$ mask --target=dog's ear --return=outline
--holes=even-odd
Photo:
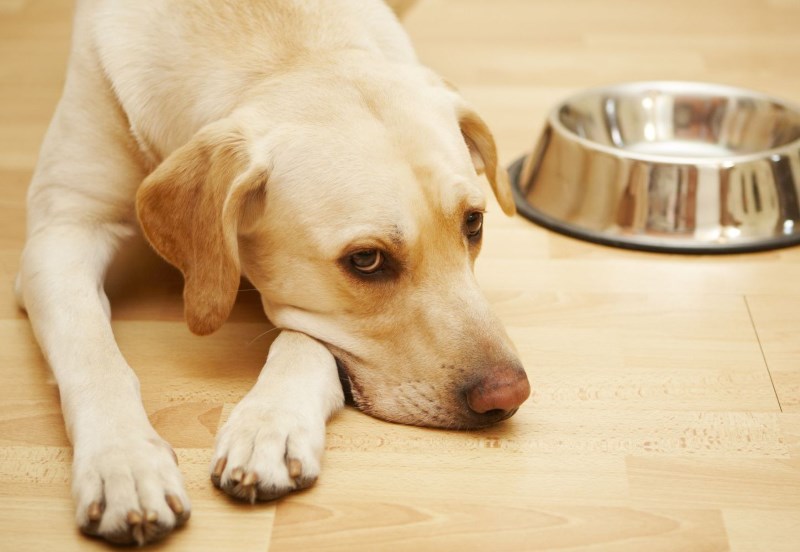
[[[174,152],[147,177],[137,192],[136,203],[137,214],[145,236],[158,253],[182,272],[184,277],[184,303],[185,317],[190,330],[199,335],[210,334],[224,323],[233,308],[240,280],[240,267],[238,249],[238,234],[246,198],[262,204],[265,196],[266,170],[251,165],[244,137],[230,120],[223,120],[204,127],[185,145]]]
[[[477,174],[485,173],[499,204],[506,215],[511,216],[515,214],[516,210],[506,169],[499,163],[496,145],[493,136],[484,121],[470,108],[462,107],[459,113],[459,123],[461,131],[470,153]]]
[[[394,12],[398,19],[402,19],[405,14],[418,0],[386,0],[386,2],[389,6]]]

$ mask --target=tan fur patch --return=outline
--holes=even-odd
[[[236,297],[240,275],[237,245],[238,218],[241,204],[249,192],[265,184],[265,177],[259,174],[237,181],[245,169],[248,160],[244,148],[244,140],[229,120],[225,120],[204,128],[186,145],[176,151],[145,180],[137,195],[137,212],[144,234],[161,256],[181,270],[185,279],[184,297],[186,321],[193,332],[203,335],[213,332],[227,319]]]

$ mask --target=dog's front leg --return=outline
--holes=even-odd
[[[325,427],[328,418],[343,405],[343,395],[335,360],[329,351],[316,340],[300,333],[284,330],[272,344],[266,363],[255,386],[234,409],[218,435],[215,454],[211,466],[211,478],[215,485],[234,497],[252,502],[275,499],[292,491],[308,487],[316,481],[320,471],[320,462],[324,447]]]
[[[21,302],[28,312],[33,328],[57,380],[65,422],[74,448],[72,489],[77,507],[77,522],[84,532],[121,543],[134,542],[141,544],[158,539],[189,518],[190,506],[173,451],[151,426],[141,402],[138,380],[116,345],[109,320],[108,301],[102,288],[103,276],[119,240],[118,236],[131,230],[122,224],[76,223],[45,225],[32,232],[25,247],[17,290]]]

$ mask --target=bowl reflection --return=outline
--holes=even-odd
[[[551,112],[535,149],[510,168],[517,206],[523,215],[547,227],[578,238],[627,248],[674,252],[712,253],[754,251],[800,243],[800,111],[781,101],[749,91],[720,85],[678,82],[642,82],[590,90],[567,99]]]

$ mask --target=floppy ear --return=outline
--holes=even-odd
[[[460,114],[459,121],[461,131],[470,153],[477,174],[485,173],[499,204],[506,215],[511,216],[515,214],[516,210],[510,186],[506,169],[499,164],[496,145],[493,136],[484,122],[472,109],[463,109]]]
[[[405,14],[418,0],[386,0],[386,2],[396,15],[398,19],[401,19]]]
[[[250,166],[244,138],[231,121],[223,120],[204,127],[190,141],[171,155],[147,177],[137,192],[136,203],[137,214],[145,236],[158,253],[182,272],[184,277],[184,308],[186,321],[191,331],[200,335],[212,333],[224,323],[233,308],[240,280],[240,268],[238,250],[238,229],[245,197],[254,197],[263,202],[267,171]]]

